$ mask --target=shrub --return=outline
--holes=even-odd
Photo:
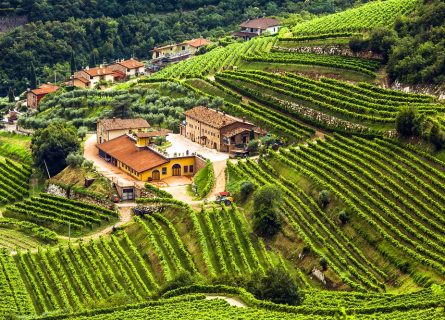
[[[281,191],[277,186],[267,185],[262,187],[255,191],[254,196],[254,209],[255,211],[260,210],[264,208],[271,208],[275,207],[275,204],[281,200]]]
[[[259,148],[259,141],[257,140],[251,140],[247,145],[247,150],[249,153],[251,155],[257,152],[258,152]]]
[[[323,271],[326,271],[328,267],[328,263],[326,259],[323,256],[320,260],[320,262],[319,262],[321,267]]]
[[[324,208],[329,204],[331,200],[330,198],[330,194],[328,190],[323,190],[319,193],[318,200],[320,205]]]
[[[350,220],[348,213],[344,210],[340,212],[339,217],[340,220],[343,225],[344,225],[349,222],[349,218]]]
[[[276,208],[272,207],[270,208],[264,207],[260,209],[253,212],[253,228],[256,234],[260,236],[270,238],[274,236],[280,231],[282,226],[282,222],[281,215]]]
[[[247,200],[248,196],[252,193],[254,189],[254,184],[251,182],[249,181],[245,181],[241,183],[240,190],[240,197],[243,202]]]
[[[71,152],[66,158],[66,164],[71,167],[73,168],[77,168],[81,167],[85,160],[84,156],[81,154],[77,152]]]
[[[252,292],[258,299],[267,300],[271,301],[275,303],[293,305],[300,305],[304,299],[304,296],[289,273],[282,267],[280,266],[268,270],[264,276],[254,274],[251,281],[248,286],[248,290]]]

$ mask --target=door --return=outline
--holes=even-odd
[[[160,181],[160,174],[159,170],[154,170],[152,173],[152,180],[158,181],[159,179]]]
[[[128,200],[133,200],[134,198],[134,189],[132,188],[124,188],[122,192],[122,199],[123,201]]]
[[[174,166],[173,164],[172,171],[172,175],[175,176],[181,176],[181,166],[179,164],[175,164]]]

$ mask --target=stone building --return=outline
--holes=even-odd
[[[181,134],[192,141],[213,149],[224,152],[231,152],[237,149],[244,149],[247,144],[252,138],[257,139],[261,133],[261,130],[245,120],[231,116],[225,113],[203,106],[198,106],[185,112],[186,119],[180,128]]]
[[[97,121],[97,143],[100,144],[109,141],[126,134],[137,133],[141,133],[148,132],[150,126],[146,120],[141,118],[129,119],[111,118],[113,119],[102,119]]]

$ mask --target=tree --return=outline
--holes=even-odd
[[[320,265],[323,271],[326,271],[328,267],[328,263],[326,259],[327,258],[322,257],[320,260]]]
[[[281,230],[282,224],[281,213],[277,209],[277,204],[281,199],[281,192],[278,187],[270,185],[266,185],[255,191],[254,196],[253,228],[256,233],[260,236],[271,238],[277,234]]]
[[[300,305],[304,299],[304,294],[299,289],[297,285],[288,272],[283,267],[279,266],[267,270],[265,275],[255,274],[253,275],[249,284],[248,285],[248,290],[254,294],[259,299],[271,301],[275,303],[293,305]]]
[[[33,89],[37,88],[37,77],[35,68],[33,63],[31,60],[30,74],[29,72],[30,86]]]
[[[349,218],[350,220],[348,213],[344,210],[340,212],[339,217],[340,220],[343,225],[344,225],[349,222]]]
[[[13,101],[14,103],[15,99],[14,93],[12,88],[9,88],[8,95],[8,101],[12,103]]]
[[[240,194],[241,200],[242,202],[246,201],[249,195],[253,192],[254,188],[254,184],[250,181],[245,181],[241,183],[240,190]]]
[[[330,194],[328,190],[323,190],[319,193],[318,200],[320,205],[324,208],[329,204],[331,200],[330,198]]]
[[[409,137],[413,135],[413,130],[416,124],[416,118],[418,118],[417,110],[413,107],[407,107],[409,108],[405,108],[400,111],[396,118],[396,129],[400,136]]]
[[[48,170],[51,176],[55,175],[64,169],[66,165],[66,158],[70,153],[79,151],[80,145],[75,127],[60,122],[49,124],[46,128],[37,130],[34,135],[32,141],[31,148],[34,161],[37,167],[38,167],[45,171],[45,162],[48,167]]]
[[[80,168],[85,160],[84,156],[80,153],[76,152],[70,152],[66,158],[66,164],[71,167],[74,168]]]
[[[433,125],[430,132],[429,139],[432,144],[436,147],[436,150],[441,150],[445,143],[445,134],[440,128],[437,124],[433,124]]]
[[[259,141],[257,140],[251,140],[247,145],[247,152],[248,150],[249,154],[253,154],[257,152],[259,148]]]
[[[264,208],[254,211],[253,216],[253,228],[256,234],[262,237],[271,238],[275,236],[282,228],[282,221],[280,212],[275,208]]]
[[[70,69],[72,76],[77,70],[75,59],[74,50],[71,52]]]
[[[77,133],[80,139],[83,140],[84,140],[84,137],[85,139],[87,132],[88,134],[88,127],[82,126],[78,128]]]
[[[365,51],[369,49],[369,41],[364,39],[361,37],[355,36],[350,39],[349,44],[351,51],[356,52],[361,52]]]

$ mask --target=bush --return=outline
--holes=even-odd
[[[259,299],[271,301],[275,303],[293,305],[300,305],[304,299],[304,296],[289,273],[282,267],[274,267],[276,268],[269,269],[264,276],[254,274],[251,281],[248,286],[248,290],[254,294]]]
[[[262,187],[255,191],[254,196],[254,210],[260,210],[264,208],[271,208],[275,207],[276,203],[280,201],[281,199],[281,191],[277,186],[267,185]]]
[[[81,167],[85,159],[83,155],[77,152],[72,152],[66,157],[66,161],[67,165],[73,168],[77,168]]]
[[[326,259],[323,256],[320,260],[320,265],[323,271],[326,271],[328,267],[328,263]]]
[[[251,140],[247,145],[247,151],[248,151],[250,155],[255,154],[257,151],[258,153],[260,143],[259,142],[258,140]]]
[[[281,230],[282,222],[281,215],[276,208],[272,207],[273,208],[264,208],[257,210],[253,213],[253,228],[256,234],[263,237],[271,238],[277,234]]]
[[[255,187],[253,183],[249,181],[245,181],[241,183],[240,190],[240,197],[242,202],[246,201],[249,195],[253,192],[254,188]]]
[[[329,204],[331,200],[330,198],[330,194],[328,190],[322,190],[319,194],[318,198],[319,204],[320,204],[322,208],[324,208]]]
[[[340,220],[343,225],[344,225],[349,222],[349,218],[350,220],[348,213],[344,210],[340,212],[339,217]]]

